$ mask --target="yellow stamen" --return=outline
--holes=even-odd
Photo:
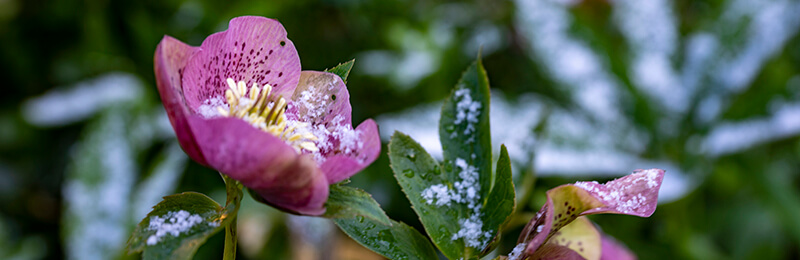
[[[310,125],[304,122],[288,121],[285,113],[288,103],[283,97],[271,97],[272,86],[268,84],[262,87],[255,83],[248,90],[244,81],[235,82],[232,78],[228,78],[226,82],[229,88],[224,92],[229,108],[217,107],[219,114],[223,116],[240,118],[259,129],[280,138],[285,141],[299,153],[303,150],[310,152],[316,152],[320,150],[313,141],[319,140],[314,134],[308,131]]]

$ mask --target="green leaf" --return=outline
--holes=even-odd
[[[515,206],[515,191],[512,178],[511,162],[505,145],[501,145],[501,152],[496,167],[494,184],[490,192],[486,198],[486,201],[483,207],[481,219],[482,219],[485,227],[496,230],[495,232],[498,236],[500,233],[500,229],[510,217],[514,210]],[[494,248],[494,244],[485,250],[484,254],[489,252]]]
[[[128,248],[129,252],[143,252],[143,259],[191,259],[195,252],[209,237],[223,229],[235,218],[235,211],[230,208],[224,208],[207,196],[196,192],[186,192],[178,194],[167,196],[139,223],[129,241]],[[181,223],[186,226],[180,228],[176,228],[174,223]],[[180,232],[156,232],[160,230],[165,231],[171,230]]]
[[[380,207],[370,194],[360,189],[335,184],[330,186],[330,194],[326,206],[327,210],[323,216],[330,218],[349,236],[364,246],[380,254],[392,259],[436,259],[436,253],[429,241],[416,230],[402,223],[391,220]]]
[[[491,166],[492,162],[490,122],[489,118],[490,96],[488,77],[479,58],[465,71],[455,87],[452,94],[444,101],[439,126],[439,134],[444,156],[444,162],[445,166],[453,164],[459,159],[463,160],[469,165],[475,167],[480,174],[479,178],[481,199],[485,202],[491,188],[493,179]],[[445,174],[452,180],[458,179],[458,167],[446,167]]]
[[[439,132],[444,154],[444,161],[441,167],[413,140],[401,133],[395,133],[389,146],[392,168],[398,181],[411,202],[423,225],[435,244],[449,258],[477,258],[489,252],[492,247],[492,239],[498,234],[502,225],[514,209],[514,192],[511,178],[510,163],[507,152],[504,147],[498,167],[498,177],[492,170],[492,152],[489,121],[490,95],[488,78],[479,58],[465,71],[450,96],[445,100],[442,110]]]
[[[330,191],[328,200],[326,203],[326,211],[323,216],[329,218],[339,219],[340,218],[355,218],[359,216],[368,218],[383,225],[391,225],[391,221],[377,202],[373,199],[371,195],[361,189],[334,184],[330,186]]]
[[[340,64],[332,68],[324,70],[326,71],[324,72],[329,72],[337,75],[340,76],[345,84],[347,83],[347,79],[352,68],[354,64],[355,59],[348,61]]]
[[[371,219],[358,216],[357,218],[334,219],[334,222],[349,236],[362,245],[390,259],[420,259],[425,260],[434,259],[438,259],[436,252],[433,247],[427,239],[415,229],[401,222],[391,221],[391,224],[387,225]]]
[[[460,230],[459,217],[468,210],[466,205],[453,202],[448,206],[438,206],[434,203],[429,204],[427,199],[423,198],[423,192],[430,187],[437,185],[452,188],[453,182],[443,176],[441,168],[433,158],[415,141],[403,133],[395,132],[389,144],[389,152],[391,167],[398,182],[411,203],[416,213],[419,217],[426,231],[436,246],[450,259],[457,259],[463,257],[467,259],[471,256],[477,256],[480,250],[465,246],[463,239],[452,240],[452,236]]]

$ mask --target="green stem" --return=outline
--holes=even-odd
[[[220,173],[224,181],[225,181],[227,197],[226,202],[226,211],[232,212],[229,217],[233,218],[225,228],[225,242],[224,247],[223,260],[233,260],[236,258],[237,240],[237,217],[242,197],[242,185],[237,181],[230,178],[224,174]]]
[[[237,234],[236,236],[237,228],[237,219],[234,219],[225,229],[225,239],[223,259],[226,260],[233,260],[236,258],[237,240]]]

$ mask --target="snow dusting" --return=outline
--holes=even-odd
[[[460,181],[455,182],[452,189],[443,184],[439,184],[433,185],[423,190],[422,196],[429,205],[444,206],[449,206],[453,203],[457,203],[466,204],[468,208],[472,210],[468,218],[459,219],[460,230],[451,237],[452,240],[463,238],[466,245],[475,248],[482,249],[492,236],[492,231],[483,231],[483,224],[480,218],[481,214],[479,174],[476,167],[467,164],[465,160],[458,157],[455,161],[455,165],[459,172]]]
[[[191,214],[187,211],[181,210],[176,212],[168,212],[167,214],[160,216],[154,216],[150,217],[149,225],[147,229],[151,231],[155,231],[154,235],[149,236],[146,242],[149,245],[155,245],[168,235],[175,237],[177,237],[182,233],[189,231],[194,226],[203,222],[204,220],[199,214]],[[220,226],[218,222],[209,222],[208,225],[214,227]]]
[[[475,132],[475,125],[478,121],[478,117],[480,113],[481,103],[472,99],[469,89],[460,89],[455,91],[454,95],[454,99],[459,100],[456,104],[456,118],[453,124],[461,124],[466,122],[466,128],[463,133],[465,135],[469,135]],[[475,138],[471,138],[466,141],[469,142],[474,142]],[[451,136],[452,139],[458,134],[454,132]]]
[[[642,210],[646,210],[650,200],[646,195],[647,190],[653,189],[658,187],[658,183],[659,170],[655,169],[651,169],[637,172],[630,175],[607,183],[603,185],[595,181],[589,182],[577,182],[574,185],[587,191],[598,197],[605,204],[617,211],[627,214],[640,214]]]
[[[301,92],[297,99],[289,102],[287,111],[298,111],[295,113],[287,112],[289,127],[295,131],[307,131],[317,137],[314,142],[319,151],[305,151],[313,154],[315,160],[320,164],[324,163],[327,156],[334,154],[343,155],[356,158],[361,162],[366,159],[356,152],[362,149],[364,144],[361,138],[361,132],[354,129],[351,124],[343,115],[339,114],[329,119],[330,108],[334,104],[335,100],[329,93],[334,90],[339,78],[337,77],[334,81],[327,84],[327,86],[310,86],[305,90]],[[294,125],[305,124],[311,124],[309,128],[299,127],[292,127],[293,123]]]
[[[361,137],[361,132],[352,128],[349,123],[345,123],[343,115],[337,115],[327,124],[319,124],[311,126],[308,130],[319,139],[314,142],[319,150],[309,153],[313,154],[315,160],[320,164],[324,163],[326,159],[326,155],[337,154],[354,157],[360,162],[364,161],[365,157],[356,152],[363,148],[364,144]]]
[[[428,189],[427,187],[422,193],[422,196],[428,204],[434,204],[438,206],[449,206],[451,201],[453,201],[456,196],[455,191],[448,189],[447,185],[441,184],[431,185]]]
[[[526,243],[520,243],[516,245],[508,256],[507,260],[519,260],[519,258],[522,254],[526,246]]]
[[[228,111],[229,107],[225,100],[219,97],[213,97],[204,101],[202,105],[198,109],[198,113],[205,118],[214,118],[218,117],[223,116],[218,108],[222,108]]]

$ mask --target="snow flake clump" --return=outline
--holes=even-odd
[[[480,113],[479,109],[482,107],[480,102],[476,101],[473,101],[469,89],[459,89],[454,92],[454,99],[460,99],[456,105],[456,118],[454,122],[456,124],[467,123],[466,127],[463,133],[465,135],[469,135],[475,132],[475,128],[474,124],[478,123],[478,117]],[[450,137],[455,137],[456,133],[454,132]],[[469,139],[468,142],[473,141],[474,143],[474,139]]]
[[[301,92],[298,100],[300,105],[307,110],[306,114],[302,116],[304,120],[307,121],[313,120],[322,116],[326,112],[325,109],[331,96],[325,95],[321,92],[316,90],[314,86],[310,86],[307,90]],[[331,83],[327,89],[329,90],[333,89],[333,85]]]
[[[508,256],[507,260],[518,260],[526,246],[526,243],[518,243],[520,244],[516,245]]]
[[[438,185],[433,185],[425,189],[422,193],[422,197],[426,200],[427,204],[434,204],[437,206],[450,206],[451,201],[455,200],[456,195],[454,191],[448,188],[447,185],[441,184],[436,184]]]
[[[481,212],[479,175],[477,170],[474,166],[468,165],[464,159],[458,158],[455,161],[455,165],[459,172],[459,177],[461,180],[454,183],[454,189],[450,189],[446,184],[439,184],[433,185],[423,190],[422,196],[429,205],[434,204],[437,206],[449,206],[452,202],[465,204],[473,211],[468,218],[458,219],[461,229],[451,237],[452,240],[463,238],[466,245],[475,248],[482,249],[492,236],[491,231],[483,231],[483,224],[481,218]]]
[[[155,231],[155,234],[149,236],[146,242],[149,245],[154,245],[161,241],[163,237],[169,235],[176,237],[182,233],[188,231],[197,224],[201,224],[204,220],[199,214],[191,214],[183,209],[177,212],[169,212],[162,216],[154,216],[150,217],[149,225],[147,229],[151,231]],[[220,224],[215,222],[210,222],[209,226],[217,226]]]
[[[199,107],[197,112],[205,118],[214,118],[222,116],[218,108],[221,107],[227,110],[228,109],[228,105],[225,100],[219,97],[211,97],[213,98],[206,99],[200,107]]]
[[[344,123],[344,117],[341,115],[337,115],[327,125],[321,124],[310,127],[309,131],[319,139],[314,142],[319,150],[311,153],[316,161],[321,165],[326,159],[325,154],[337,154],[348,156],[355,156],[361,162],[367,159],[364,156],[356,153],[363,148],[364,143],[361,137],[361,131],[355,130],[349,125]]]
[[[349,122],[345,122],[345,117],[342,115],[337,115],[324,124],[321,122],[330,111],[326,109],[336,99],[327,93],[334,89],[336,81],[324,86],[311,86],[306,90],[302,91],[297,99],[288,103],[288,110],[297,110],[301,109],[306,112],[299,114],[291,113],[287,114],[288,121],[288,129],[292,129],[295,131],[307,131],[314,135],[317,139],[314,143],[319,150],[311,152],[318,164],[324,163],[326,159],[326,155],[335,154],[339,154],[351,157],[355,156],[362,164],[366,157],[355,153],[363,148],[364,144],[361,137],[362,133],[354,129]],[[307,128],[297,126],[306,124],[312,124]]]
[[[488,241],[492,237],[492,233],[489,231],[483,231],[483,224],[480,218],[481,214],[479,213],[470,215],[469,219],[459,219],[459,223],[461,227],[459,231],[451,237],[451,240],[456,240],[463,237],[465,243],[467,246],[479,249],[483,249]]]

